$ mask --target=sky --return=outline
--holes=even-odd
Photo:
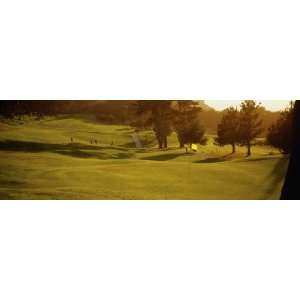
[[[260,102],[267,110],[276,111],[284,109],[288,104],[289,104],[290,100],[267,100],[261,101],[257,100],[257,102]],[[241,101],[235,100],[229,101],[231,100],[206,100],[205,103],[210,106],[217,110],[222,110],[230,106],[239,106]]]

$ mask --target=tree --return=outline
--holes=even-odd
[[[160,149],[168,147],[167,138],[172,132],[172,100],[141,100],[136,102],[136,113],[139,117],[141,115],[145,116],[143,120],[144,122],[144,126],[152,126],[152,128],[155,133],[158,143]]]
[[[290,105],[285,110],[281,112],[280,117],[269,129],[267,136],[267,142],[271,145],[280,150],[283,154],[287,154],[290,153],[292,145],[292,124],[294,112],[294,103],[290,101]]]
[[[300,132],[300,100],[296,100],[294,108],[294,113],[292,125],[292,142],[291,155],[287,172],[284,185],[282,189],[281,198],[283,200],[293,200],[300,199],[300,189],[299,185],[300,171],[300,138],[299,140]]]
[[[259,117],[260,104],[258,104],[252,100],[246,100],[241,103],[240,115],[239,138],[239,143],[243,146],[247,146],[247,155],[250,156],[251,154],[251,148],[253,140],[263,131],[262,125],[262,121]]]
[[[60,114],[68,112],[68,108],[71,102],[76,102],[78,101],[60,100],[55,101],[53,100],[8,100],[0,102],[0,115],[7,117],[22,116],[20,115],[32,114],[41,116],[44,115],[53,115]]]
[[[236,153],[236,143],[238,143],[239,139],[239,113],[238,109],[234,108],[232,106],[224,110],[221,122],[219,124],[217,130],[217,136],[215,139],[216,144],[221,145],[219,146],[231,145],[232,147],[232,153]]]
[[[189,143],[187,140],[190,135],[190,137],[194,136],[194,142],[192,141],[191,143],[196,143],[201,142],[201,135],[204,135],[204,130],[200,124],[200,113],[202,110],[201,106],[195,101],[189,100],[181,100],[179,101],[174,101],[172,106],[173,112],[172,124],[177,136],[179,143],[180,148],[183,148],[185,143]],[[199,138],[196,138],[197,134],[199,134]]]
[[[191,144],[197,144],[206,145],[207,141],[207,139],[205,136],[205,130],[201,123],[199,119],[196,119],[192,120],[182,129],[181,134],[181,143],[183,143],[183,145],[187,144],[191,146]]]

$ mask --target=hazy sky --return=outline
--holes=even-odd
[[[257,100],[257,102],[261,102],[262,105],[267,109],[273,111],[275,111],[283,109],[289,104],[290,100],[267,100],[261,101]],[[237,101],[219,100],[206,100],[205,103],[210,106],[216,109],[217,110],[222,110],[230,106],[239,106],[239,105],[241,101]]]

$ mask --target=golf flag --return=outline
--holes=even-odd
[[[191,144],[191,149],[196,152],[197,152],[198,148],[199,147],[195,144]]]

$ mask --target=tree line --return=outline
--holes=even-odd
[[[251,154],[251,146],[253,145],[253,141],[257,138],[262,131],[262,121],[259,116],[258,112],[261,105],[252,100],[247,100],[242,102],[240,106],[240,110],[234,107],[230,107],[226,109],[219,125],[218,124],[217,136],[215,140],[216,144],[223,146],[228,144],[232,146],[232,153],[235,153],[236,149],[236,144],[247,147],[247,155],[250,156]]]
[[[187,100],[179,101],[171,100],[165,101],[137,101],[136,106],[136,113],[138,118],[131,124],[137,128],[146,128],[152,127],[157,139],[159,148],[168,148],[167,138],[174,131],[177,136],[180,148],[187,144],[195,143],[205,145],[207,141],[205,134],[205,126],[203,126],[202,115],[203,110],[197,101]],[[216,145],[223,146],[228,145],[232,145],[232,153],[235,153],[237,145],[246,147],[248,156],[251,156],[251,149],[257,139],[265,129],[261,115],[263,108],[260,103],[253,100],[246,100],[241,103],[239,108],[231,106],[223,111],[220,121],[217,127],[217,133],[214,141]],[[294,104],[292,101],[289,106],[279,114],[277,120],[272,123],[268,129],[266,136],[266,142],[286,154],[290,153],[291,147],[292,121],[294,109]]]
[[[232,145],[232,154],[236,151],[236,145],[247,146],[247,155],[251,156],[251,147],[256,138],[260,135],[263,130],[263,121],[260,117],[259,112],[261,108],[260,104],[252,100],[246,100],[241,103],[240,110],[231,106],[225,110],[221,121],[218,126],[217,135],[215,141],[219,146]],[[285,110],[281,111],[278,118],[268,129],[266,137],[266,143],[280,150],[284,154],[290,153],[292,144],[292,123],[294,111],[294,102],[290,102],[290,105]]]
[[[102,123],[113,124],[128,125],[136,120],[135,108],[136,104],[139,100],[117,100],[113,101],[105,100],[55,100],[57,101],[49,100],[9,100],[11,101],[0,100],[0,116],[11,117],[15,116],[17,117],[23,114],[33,114],[41,117],[45,115],[70,114],[89,114],[95,116],[96,120]],[[202,100],[197,100],[198,105],[202,108],[201,116],[201,120],[208,133],[216,134],[215,133],[225,111],[218,111],[210,107]],[[260,107],[258,112],[263,122],[263,130],[260,136],[266,136],[267,130],[280,116],[279,112],[272,112],[267,110],[263,107]]]
[[[17,117],[23,115],[29,114],[33,114],[41,117],[47,115],[56,115],[68,110],[70,106],[70,101],[64,100],[52,101],[54,100],[0,100],[0,115],[6,117]]]
[[[251,100],[242,101],[240,108],[230,107],[221,112],[212,109],[206,105],[204,101],[182,100],[137,100],[117,101],[95,100],[83,101],[61,100],[35,100],[29,101],[16,100],[12,101],[0,101],[0,115],[7,117],[13,117],[25,114],[33,114],[39,117],[46,115],[71,114],[93,114],[99,122],[131,125],[137,129],[153,129],[160,149],[168,148],[168,137],[173,131],[177,135],[179,147],[194,143],[204,144],[208,141],[205,136],[206,129],[216,134],[215,143],[220,146],[231,145],[233,154],[236,150],[236,145],[246,146],[248,155],[251,155],[251,148],[256,138],[266,136],[267,143],[277,148],[283,153],[289,153],[291,148],[291,130],[294,107],[293,103],[287,108],[281,112],[271,113],[255,101]]]
[[[201,116],[200,114],[202,110],[201,106],[196,101],[188,100],[177,101],[173,100],[142,100],[135,103],[136,120],[130,124],[138,129],[152,128],[155,134],[160,149],[168,148],[168,136],[174,131],[176,132],[180,147],[183,148],[185,144],[199,143],[204,145],[206,142],[205,133],[205,129],[201,122]]]

